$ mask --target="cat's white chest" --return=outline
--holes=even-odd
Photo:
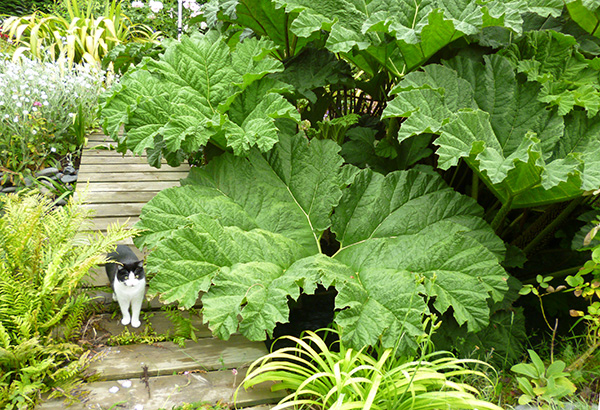
[[[139,327],[141,323],[139,318],[141,307],[145,294],[145,287],[146,283],[145,278],[140,279],[136,279],[133,272],[124,282],[120,281],[115,277],[113,288],[116,299],[120,307],[123,317],[121,322],[124,326],[130,324],[134,327]],[[129,312],[131,308],[131,315]]]
[[[113,284],[114,291],[118,299],[121,299],[130,301],[134,298],[140,297],[143,298],[146,284],[145,278],[141,279],[128,279],[124,282],[119,281],[116,277]]]

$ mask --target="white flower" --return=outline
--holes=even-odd
[[[25,116],[29,114],[29,112],[30,111],[26,110],[21,111],[23,112],[23,116],[24,114]]]
[[[17,123],[19,120],[18,116],[15,116],[13,120],[13,122]]]
[[[51,147],[50,152],[55,153],[57,151],[55,147]],[[118,387],[117,390],[118,392]]]
[[[21,102],[17,102],[16,105],[16,106],[20,108],[21,106],[22,108],[22,103]]]
[[[192,16],[196,16],[202,14],[202,10],[200,5],[196,3],[193,3],[190,7],[190,11],[192,12]]]
[[[203,30],[207,29],[208,26],[206,22],[202,21],[200,24],[200,28]]]
[[[199,7],[195,0],[184,0],[183,3],[183,7],[186,9],[190,9],[193,7]]]
[[[37,132],[34,128],[32,131],[33,136],[34,135],[38,133]]]
[[[144,7],[144,3],[141,1],[134,1],[131,3],[131,7],[136,8],[142,8]]]
[[[152,12],[157,13],[164,8],[164,6],[162,2],[154,0],[150,0],[149,5],[149,6],[152,11]]]

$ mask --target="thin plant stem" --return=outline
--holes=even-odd
[[[553,329],[552,330],[551,348],[550,352],[551,356],[551,363],[554,363],[554,349],[556,334],[558,326],[558,319],[555,319],[555,325]]]
[[[491,223],[492,229],[496,232],[498,232],[499,228],[502,224],[507,215],[510,211],[513,199],[513,196],[509,196],[506,202],[502,204],[502,206],[495,216]]]
[[[579,198],[574,200],[549,224],[528,244],[527,244],[523,250],[526,255],[530,253],[547,235],[554,231],[555,228],[560,225],[583,200],[583,196]]]

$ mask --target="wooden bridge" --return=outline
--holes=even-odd
[[[100,347],[94,354],[95,358],[89,369],[98,373],[101,380],[83,386],[87,393],[82,396],[82,401],[71,405],[69,409],[126,410],[147,410],[170,409],[181,404],[199,402],[233,404],[235,391],[245,375],[246,369],[251,362],[267,353],[264,343],[249,341],[236,334],[227,341],[216,339],[198,317],[192,317],[192,324],[197,330],[197,341],[188,340],[183,347],[170,342]],[[179,180],[187,175],[189,166],[172,168],[165,164],[159,169],[149,167],[144,157],[135,157],[130,153],[123,155],[110,148],[113,141],[101,134],[92,134],[81,158],[76,196],[87,190],[85,206],[95,210],[94,229],[104,231],[113,223],[126,223],[131,226],[138,221],[142,206],[161,190],[179,184]],[[156,300],[145,305],[141,328],[136,329],[120,325],[120,312],[114,319],[110,313],[97,316],[91,330],[99,340],[124,339],[133,335],[163,334],[174,326],[163,312],[151,310],[160,305]],[[268,409],[282,397],[282,393],[271,393],[269,384],[263,384],[249,391],[239,388],[235,408]],[[103,269],[98,269],[91,277],[92,286],[109,286]],[[65,404],[61,399],[43,402],[38,408],[44,410],[64,410]],[[105,288],[96,292],[109,304],[110,296]],[[128,243],[138,255],[142,256],[129,240]],[[111,309],[119,309],[114,302]]]

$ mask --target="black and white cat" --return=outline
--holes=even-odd
[[[121,323],[125,325],[131,324],[135,328],[139,327],[141,323],[139,319],[140,312],[145,293],[145,288],[146,282],[143,264],[129,247],[125,245],[118,245],[116,251],[108,254],[108,260],[117,262],[119,263],[108,263],[104,266],[114,293],[112,298],[118,302],[123,317]],[[128,311],[131,306],[131,315]]]

